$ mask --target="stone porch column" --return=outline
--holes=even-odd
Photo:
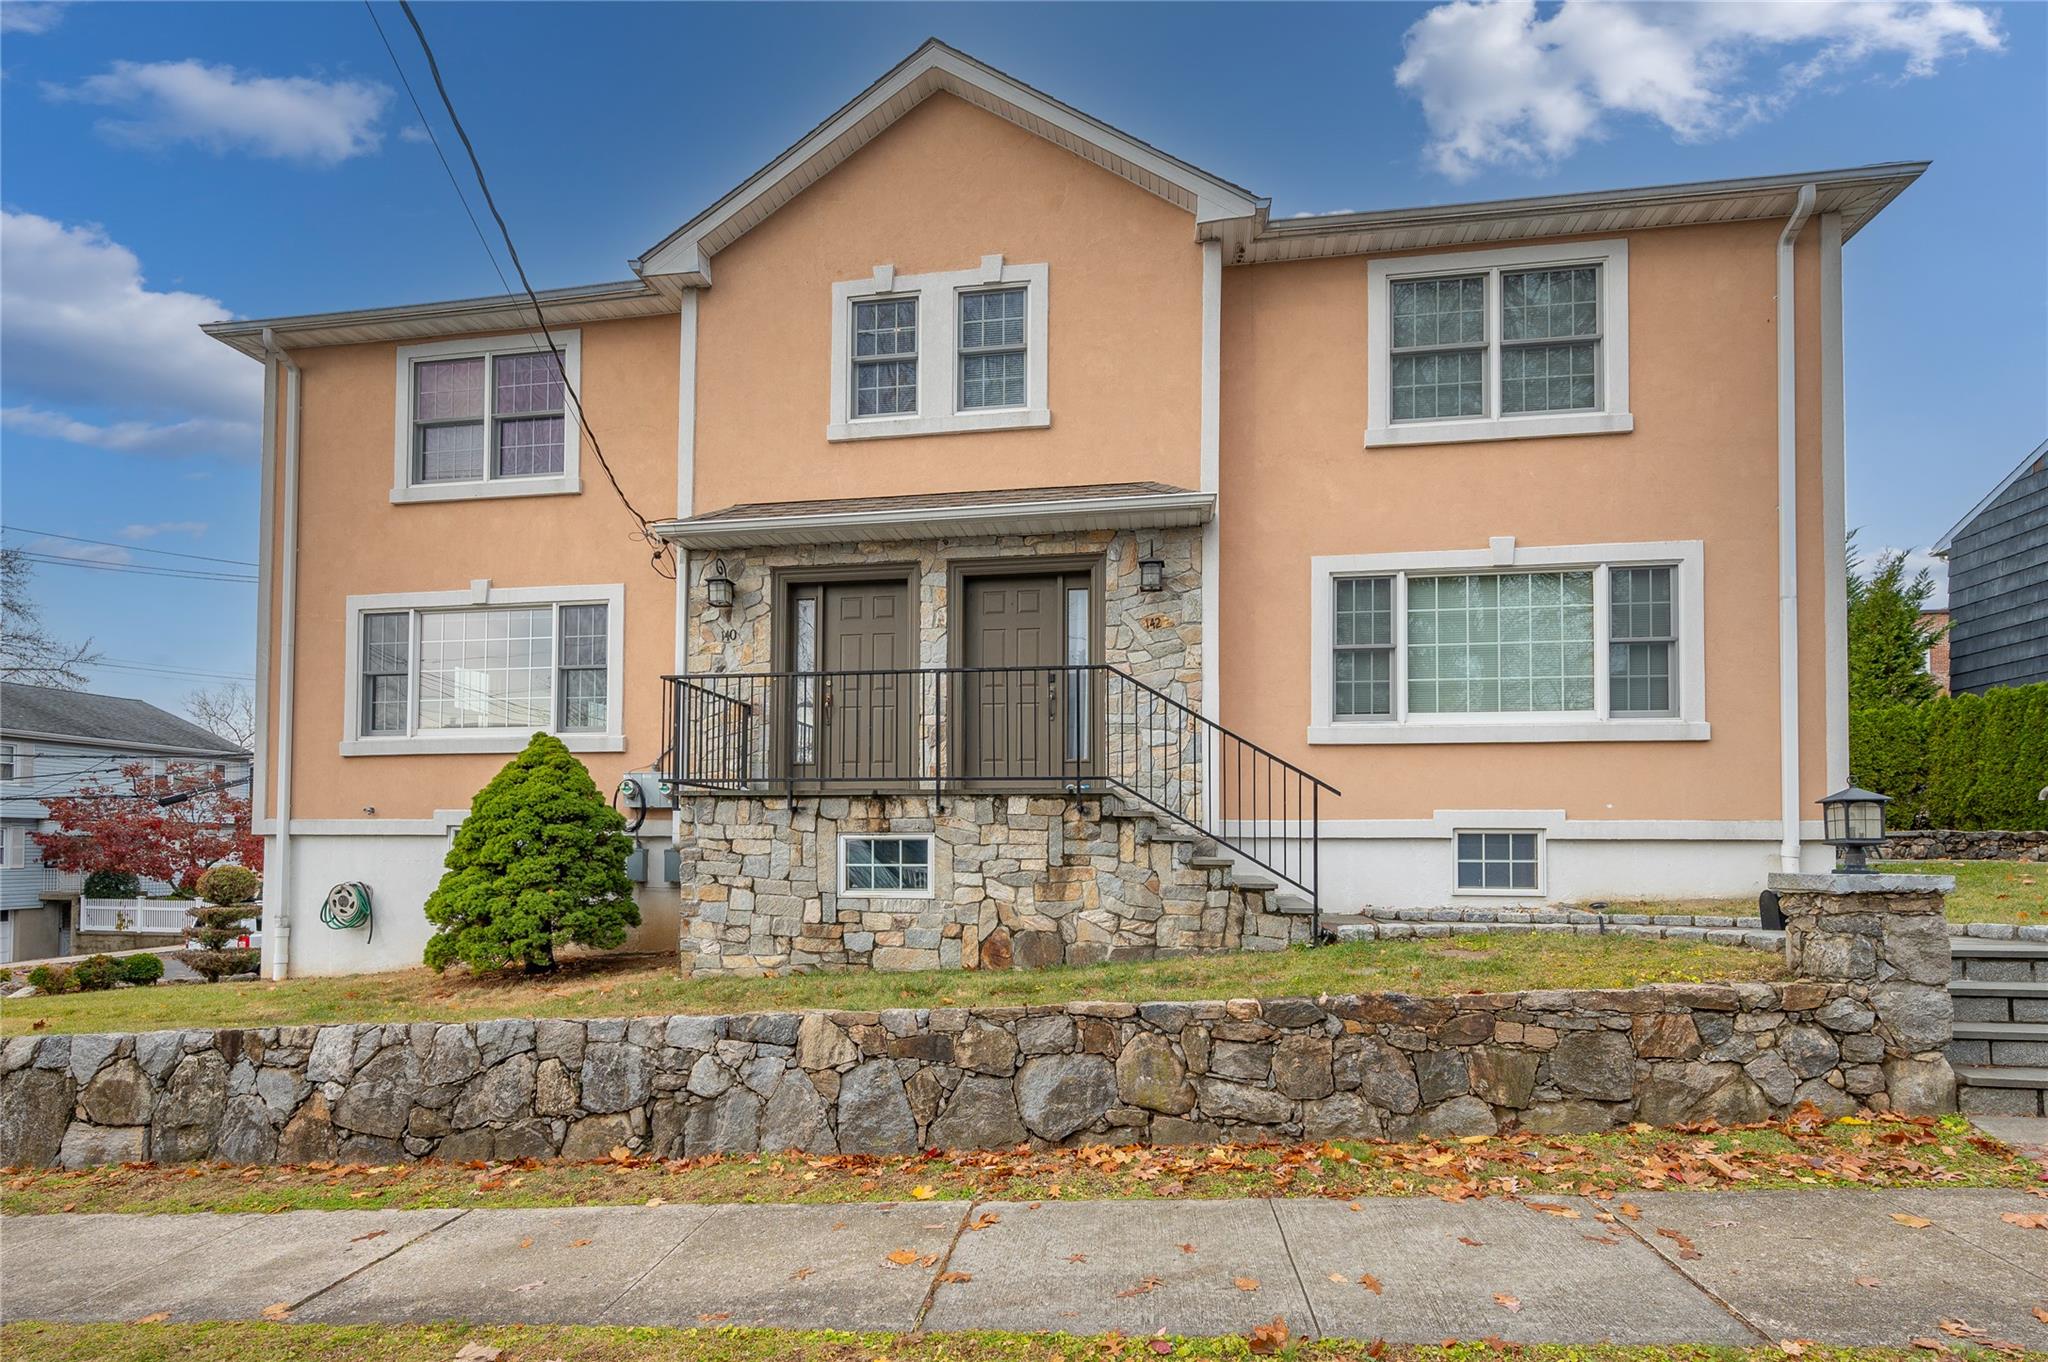
[[[1872,1013],[1869,1062],[1882,1063],[1886,1091],[1869,1099],[1906,1114],[1932,1114],[1956,1110],[1956,1080],[1945,1053],[1953,1027],[1953,1008],[1948,990],[1952,965],[1944,902],[1955,881],[1947,876],[1865,874],[1771,874],[1768,887],[1777,892],[1786,927],[1785,954],[1793,979],[1826,984],[1841,995],[1830,1006],[1848,1012],[1860,1004]]]

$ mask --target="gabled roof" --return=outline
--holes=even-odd
[[[2048,440],[2044,440],[2025,456],[2015,468],[1937,541],[1932,550],[1937,556],[1945,556],[1955,538],[1994,503],[2022,477],[2037,467],[2048,466]]]
[[[64,739],[138,752],[231,759],[250,755],[232,742],[200,726],[141,700],[13,683],[0,683],[0,733],[10,738]]]
[[[758,172],[632,263],[642,275],[682,275],[690,284],[708,284],[710,258],[839,165],[930,96],[943,91],[1005,119],[1193,213],[1199,230],[1227,220],[1253,217],[1263,211],[1266,202],[1244,188],[1195,167],[1086,114],[932,37],[902,62]]]

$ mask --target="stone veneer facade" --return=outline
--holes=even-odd
[[[1636,1120],[1662,1125],[1764,1121],[1809,1102],[1827,1115],[1886,1108],[1914,1114],[1954,1109],[1954,1077],[1941,1051],[1950,1031],[1940,893],[1928,879],[1849,887],[1821,875],[1783,880],[1791,980],[1421,998],[1391,994],[1210,1002],[1087,1002],[1029,1007],[361,1025],[9,1038],[0,1048],[0,1162],[9,1165],[216,1158],[244,1162],[605,1156],[616,1145],[658,1156],[792,1149],[883,1154],[947,1147],[1469,1135],[1514,1127],[1553,1132],[1597,1130]]]
[[[1189,843],[1152,839],[1146,821],[1104,817],[1103,800],[968,793],[772,798],[693,797],[684,790],[678,808],[683,966],[693,975],[815,969],[1025,968],[1199,951],[1275,948],[1306,937],[1307,924],[1271,912],[1269,895],[1232,888],[1227,875],[1188,867]],[[958,662],[952,651],[952,571],[956,564],[1049,558],[1100,560],[1103,628],[1099,658],[1193,709],[1202,702],[1201,531],[1177,528],[706,552],[693,562],[688,660],[691,673],[760,673],[773,667],[777,574],[793,568],[902,563],[916,585],[917,666],[942,669]],[[838,838],[843,833],[933,835],[933,892],[929,897],[843,898],[836,893]],[[1191,813],[1200,791],[1179,773],[1194,770],[1191,725],[1169,725],[1163,744],[1118,743],[1133,782],[1162,790]],[[735,585],[733,607],[713,613],[703,593],[715,562]],[[1139,562],[1150,557],[1163,562],[1163,590],[1141,591]],[[929,771],[938,735],[928,722],[919,739],[919,757]],[[1116,724],[1127,698],[1110,695],[1108,723]]]

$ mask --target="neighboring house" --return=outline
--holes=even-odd
[[[140,700],[0,682],[0,849],[0,963],[70,953],[79,928],[76,914],[85,876],[46,868],[32,833],[51,830],[44,800],[74,794],[88,785],[120,783],[123,766],[144,761],[159,769],[190,766],[219,768],[225,781],[248,777],[251,754],[206,729]]]
[[[1952,692],[1981,692],[1996,686],[2015,686],[2048,681],[2048,440],[2032,449],[2016,468],[1936,543],[1934,553],[1947,559]]]
[[[1951,617],[1947,608],[1922,611],[1916,622],[1921,629],[1936,629],[1941,631],[1932,646],[1925,651],[1922,667],[1933,680],[1942,695],[1950,694],[1951,655],[1949,636]]]
[[[472,795],[536,728],[557,732],[606,786],[657,767],[686,797],[643,827],[651,943],[683,942],[695,969],[1034,963],[1299,939],[1286,908],[1507,902],[1755,892],[1771,869],[1827,866],[1814,800],[1847,782],[1841,247],[1925,169],[1917,163],[1406,210],[1276,217],[1265,200],[933,41],[637,261],[630,280],[545,293],[546,320],[597,441],[585,434],[522,296],[213,324],[206,331],[266,365],[258,807],[274,892],[263,923],[273,971],[327,972],[415,963],[428,930],[419,910]],[[321,896],[346,879],[374,890],[375,940],[318,925]],[[672,549],[681,584],[653,570],[611,477]],[[1214,859],[1152,839],[1158,828],[1220,844]]]

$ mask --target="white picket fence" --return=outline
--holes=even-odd
[[[197,904],[189,901],[137,899],[88,899],[81,900],[79,915],[79,930],[87,932],[131,932],[171,935],[182,933],[189,924],[188,909]]]

